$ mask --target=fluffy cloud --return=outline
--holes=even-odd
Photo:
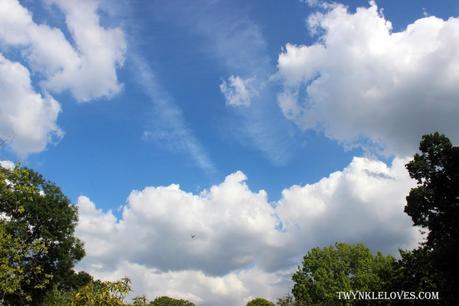
[[[94,229],[84,224],[97,224],[97,232],[106,229],[103,236],[111,234],[113,241],[107,248],[101,249],[98,241],[88,243],[88,253],[91,257],[107,263],[116,262],[121,250],[129,250],[126,259],[156,267],[162,270],[179,270],[187,268],[200,270],[213,275],[224,275],[232,270],[241,268],[254,262],[259,262],[268,265],[269,253],[280,247],[279,233],[276,229],[277,220],[273,208],[269,205],[264,190],[254,194],[244,182],[245,176],[239,171],[226,178],[223,183],[197,195],[184,192],[176,184],[165,187],[148,187],[141,191],[133,191],[128,198],[128,205],[124,208],[120,222],[115,224],[111,214],[98,211],[84,198],[80,198],[80,217],[82,221],[94,219],[98,221],[81,224],[79,234],[84,238],[88,229],[91,236]],[[93,250],[98,253],[92,254]]]
[[[0,104],[0,136],[13,151],[23,156],[32,153],[43,151],[52,140],[58,140],[63,134],[56,124],[57,117],[60,111],[59,103],[48,93],[69,90],[78,101],[87,101],[101,97],[110,97],[122,88],[117,79],[117,68],[123,63],[126,47],[124,36],[120,28],[106,28],[101,26],[98,13],[98,0],[71,1],[49,0],[48,2],[59,8],[64,14],[67,26],[72,42],[64,35],[61,29],[34,22],[31,13],[16,0],[0,0],[0,48],[7,56],[13,54],[16,61],[18,59],[24,63],[10,61],[0,54],[0,93],[2,97]]]
[[[302,186],[293,186],[283,191],[282,198],[276,208],[276,212],[283,223],[283,229],[292,241],[291,248],[300,256],[302,251],[312,247],[332,244],[337,241],[354,242],[365,242],[370,248],[396,254],[399,248],[412,248],[420,238],[418,231],[411,227],[411,222],[408,216],[403,213],[405,198],[410,188],[415,185],[409,177],[404,166],[405,160],[395,159],[390,168],[383,162],[371,160],[364,158],[354,158],[350,165],[342,171],[338,171],[314,184]]]
[[[244,305],[251,299],[260,296],[273,300],[288,293],[291,273],[282,271],[273,273],[268,273],[259,269],[250,269],[232,272],[223,276],[213,276],[207,275],[201,271],[192,270],[170,271],[164,272],[154,268],[149,268],[144,265],[130,263],[125,261],[120,263],[114,271],[92,271],[93,275],[97,278],[115,280],[128,275],[131,279],[133,283],[134,291],[131,296],[141,295],[146,293],[151,298],[164,295],[191,300],[197,304],[205,306],[216,305],[229,306],[240,305]]]
[[[352,14],[343,5],[331,5],[322,13],[313,14],[308,19],[309,30],[314,35],[318,35],[317,43],[310,45],[287,45],[278,60],[278,72],[284,84],[284,90],[278,97],[278,102],[286,117],[294,121],[304,129],[316,128],[323,131],[327,136],[347,145],[361,145],[365,143],[379,146],[385,154],[407,155],[413,152],[421,135],[437,130],[447,134],[454,140],[459,140],[457,121],[459,113],[459,90],[457,86],[459,79],[459,18],[444,20],[434,17],[422,18],[407,26],[404,31],[393,32],[391,24],[379,11],[375,3],[371,2],[369,8],[359,8]]]
[[[66,19],[66,23],[74,41],[78,52],[78,61],[63,67],[62,71],[53,75],[47,82],[46,85],[53,90],[59,91],[69,88],[77,100],[86,101],[103,96],[111,96],[119,92],[121,87],[117,79],[117,68],[123,64],[125,56],[126,44],[123,31],[119,28],[108,28],[102,27],[97,13],[98,7],[98,1],[92,0],[74,0],[70,1],[66,0],[48,0],[56,5],[64,12]]]
[[[223,81],[220,85],[220,90],[225,97],[227,105],[234,106],[250,106],[252,98],[258,94],[253,84],[254,78],[243,79],[238,76],[231,75],[228,79]]]
[[[44,150],[48,142],[61,137],[62,133],[56,123],[58,115],[61,110],[59,103],[49,95],[43,95],[36,93],[32,87],[29,72],[25,67],[18,63],[14,63],[6,59],[0,53],[0,138],[19,155],[23,155]]]
[[[266,191],[253,192],[247,185],[245,176],[241,171],[230,174],[220,185],[215,185],[199,194],[186,193],[177,185],[161,187],[147,187],[140,191],[132,191],[119,219],[113,213],[100,210],[87,197],[81,196],[78,201],[80,220],[76,233],[85,242],[87,255],[80,265],[81,268],[100,277],[112,279],[126,275],[133,279],[136,293],[153,296],[167,294],[188,298],[202,305],[237,305],[249,298],[259,295],[275,298],[288,292],[291,274],[301,257],[311,247],[332,244],[337,241],[366,243],[374,249],[396,254],[399,247],[410,248],[419,240],[419,234],[403,211],[406,195],[413,184],[404,168],[404,160],[397,159],[389,166],[382,162],[363,158],[355,158],[349,166],[313,184],[302,186],[293,186],[284,190],[281,199],[275,203],[268,202]]]
[[[8,47],[19,48],[33,70],[44,76],[43,84],[45,88],[55,92],[69,90],[78,101],[85,101],[104,96],[110,96],[118,92],[121,87],[117,79],[116,68],[123,63],[126,46],[123,34],[120,28],[102,28],[97,12],[98,0],[71,1],[49,0],[49,2],[57,6],[65,15],[66,24],[75,46],[70,43],[60,29],[50,27],[44,24],[38,24],[33,21],[30,12],[16,0],[0,0],[0,43]]]

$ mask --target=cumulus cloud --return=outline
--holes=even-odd
[[[47,144],[54,139],[58,139],[62,136],[62,132],[56,124],[57,117],[61,110],[59,103],[47,94],[43,95],[35,92],[31,84],[31,80],[29,72],[23,65],[9,61],[0,54],[0,138],[11,148],[20,155],[25,155],[30,153],[39,152],[45,149]]]
[[[374,250],[382,250],[396,255],[398,248],[412,248],[420,238],[419,233],[416,229],[411,227],[411,222],[408,216],[403,213],[405,198],[410,188],[414,187],[414,183],[409,177],[404,165],[406,161],[399,159],[395,159],[390,167],[383,162],[355,157],[351,163],[342,171],[338,171],[314,184],[302,186],[293,186],[284,190],[281,199],[276,208],[276,212],[283,223],[283,229],[293,241],[292,248],[297,247],[296,253],[301,256],[301,251],[316,246],[322,246],[332,244],[337,241],[342,241],[355,243],[363,242]]]
[[[97,11],[99,2],[94,0],[74,1],[48,0],[64,13],[67,27],[74,45],[68,40],[60,29],[51,27],[45,24],[38,24],[33,21],[31,13],[16,0],[0,0],[0,43],[8,48],[18,48],[32,70],[43,76],[42,85],[47,89],[54,92],[69,90],[78,101],[86,101],[105,96],[112,96],[122,88],[117,79],[116,69],[123,63],[126,47],[124,36],[121,28],[106,28],[101,25]]]
[[[205,306],[218,305],[225,306],[244,305],[251,299],[260,296],[273,300],[288,293],[290,272],[282,272],[268,273],[259,269],[251,269],[232,272],[223,276],[212,276],[196,270],[187,270],[163,272],[153,268],[149,268],[143,265],[130,263],[125,261],[119,264],[116,270],[112,271],[94,271],[93,273],[97,278],[115,280],[128,275],[131,279],[133,284],[134,290],[131,296],[141,295],[146,293],[152,299],[155,297],[163,295],[190,300],[199,305]]]
[[[69,88],[77,100],[86,101],[103,96],[111,96],[117,93],[122,89],[117,79],[117,68],[123,64],[126,50],[126,44],[123,31],[119,27],[113,28],[106,28],[101,26],[98,13],[98,1],[92,0],[75,0],[71,1],[65,0],[48,0],[60,8],[65,14],[67,26],[71,34],[79,53],[79,58],[78,62],[65,67],[62,72],[54,75],[47,82],[47,86],[54,90],[59,91]]]
[[[459,90],[456,85],[459,81],[459,18],[444,20],[433,16],[419,19],[399,32],[393,32],[391,23],[379,12],[375,2],[370,2],[370,6],[360,8],[351,13],[342,5],[331,5],[323,12],[315,13],[308,18],[308,26],[311,34],[317,36],[317,42],[310,45],[299,45],[287,44],[278,61],[278,72],[284,84],[284,90],[278,97],[278,102],[286,117],[292,120],[305,129],[319,129],[329,137],[349,146],[370,144],[381,149],[380,153],[404,156],[412,154],[421,135],[436,130],[447,134],[453,139],[459,140],[459,132],[457,128],[457,118],[459,114]]]
[[[254,78],[243,79],[238,76],[231,75],[227,80],[223,80],[219,87],[226,100],[226,104],[232,106],[250,106],[252,98],[258,95],[257,91],[254,87],[253,82],[254,82]]]
[[[197,195],[182,191],[178,185],[172,185],[165,187],[148,187],[141,191],[133,191],[128,198],[128,205],[124,208],[120,222],[116,224],[113,223],[109,213],[103,213],[88,205],[82,206],[80,217],[83,222],[90,217],[99,220],[104,215],[103,221],[93,223],[114,233],[112,247],[121,249],[107,249],[102,253],[97,242],[88,248],[88,255],[94,250],[98,250],[99,259],[108,262],[116,261],[120,250],[129,249],[128,259],[157,267],[162,270],[179,270],[187,268],[200,270],[215,275],[223,275],[232,270],[241,268],[256,261],[263,262],[269,258],[269,252],[278,247],[280,242],[276,237],[281,234],[276,230],[277,219],[274,214],[274,209],[268,204],[265,191],[253,193],[244,182],[246,178],[242,172],[236,172],[226,178],[223,183]],[[80,227],[82,238],[87,227],[82,223]],[[118,241],[123,241],[129,245],[123,245]]]
[[[100,210],[87,197],[81,196],[78,201],[80,220],[76,233],[85,242],[87,253],[79,267],[100,277],[112,279],[126,275],[133,279],[136,293],[150,295],[167,294],[188,298],[202,305],[237,305],[249,298],[260,295],[275,298],[288,292],[291,274],[306,251],[312,247],[332,244],[337,241],[353,243],[362,242],[375,249],[396,254],[398,249],[413,247],[419,239],[419,234],[411,225],[410,218],[403,213],[406,195],[413,184],[404,167],[405,160],[397,159],[389,166],[379,161],[356,157],[344,170],[336,172],[312,185],[286,187],[279,202],[271,203],[265,191],[254,192],[248,187],[246,175],[239,171],[227,176],[223,182],[197,194],[185,192],[177,185],[149,187],[131,192],[119,218],[108,212]]]
[[[13,151],[22,156],[43,151],[49,143],[62,137],[63,133],[56,124],[57,118],[61,110],[59,103],[49,94],[69,90],[78,101],[89,101],[96,98],[109,97],[118,92],[122,87],[117,78],[117,68],[123,63],[126,47],[124,36],[121,28],[105,28],[100,23],[98,12],[98,1],[93,0],[75,1],[48,0],[63,12],[70,37],[66,37],[61,29],[34,22],[32,15],[18,0],[0,0],[0,49],[5,53],[0,55],[0,93],[2,97],[0,101],[0,136]],[[13,62],[5,58],[12,54],[19,62]]]

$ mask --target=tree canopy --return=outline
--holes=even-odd
[[[427,239],[417,251],[402,253],[405,270],[404,274],[411,275],[410,283],[422,289],[439,289],[443,298],[451,302],[459,303],[457,295],[457,288],[459,288],[459,195],[459,147],[454,147],[446,136],[438,133],[423,135],[420,145],[421,154],[415,154],[413,159],[406,166],[411,177],[417,181],[417,186],[411,190],[407,198],[407,204],[404,211],[412,218],[414,225],[424,228],[427,232]],[[419,264],[423,264],[424,269],[414,268]],[[430,279],[426,274],[428,270]]]
[[[157,306],[195,306],[195,304],[186,300],[181,299],[177,299],[166,296],[160,296],[162,297],[157,297],[155,300],[150,303],[150,305]]]
[[[121,280],[113,282],[105,281],[92,281],[87,284],[74,293],[69,304],[71,306],[125,306],[124,300],[127,294],[131,291],[130,280],[127,278],[122,278]]]
[[[246,306],[275,306],[275,304],[270,301],[263,298],[258,297],[248,302]]]
[[[420,150],[406,166],[410,176],[417,181],[417,186],[411,189],[407,197],[407,203],[404,210],[412,219],[414,225],[422,228],[427,235],[425,241],[415,250],[400,250],[400,259],[396,260],[392,257],[379,254],[373,255],[365,245],[349,245],[338,242],[335,247],[315,248],[307,253],[300,268],[293,276],[294,286],[292,290],[293,296],[279,300],[278,304],[289,305],[336,303],[336,291],[408,291],[417,292],[440,291],[440,301],[429,301],[430,304],[459,304],[459,297],[457,293],[459,285],[459,148],[452,145],[447,137],[438,133],[423,135],[419,148]]]
[[[38,303],[43,299],[47,291],[56,285],[64,282],[74,273],[72,269],[75,263],[85,255],[81,241],[74,236],[74,231],[77,221],[77,210],[56,185],[46,180],[39,174],[32,170],[17,165],[13,170],[0,167],[0,213],[2,221],[2,265],[16,268],[14,285],[8,289],[2,288],[1,295],[7,303],[9,301],[15,304]],[[17,249],[19,253],[14,256],[8,255],[11,249]]]
[[[300,303],[309,304],[319,304],[336,303],[338,299],[337,292],[344,291],[379,291],[384,289],[390,278],[394,260],[392,256],[385,256],[380,253],[373,255],[369,249],[363,244],[359,244],[351,245],[343,243],[336,243],[335,246],[330,246],[322,248],[312,248],[304,257],[302,265],[293,276],[294,286],[292,292],[296,301]]]

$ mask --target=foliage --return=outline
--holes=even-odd
[[[151,301],[150,305],[159,306],[195,306],[195,304],[191,302],[185,300],[179,299],[175,299],[170,297],[164,296],[163,296],[156,298],[152,303]]]
[[[20,241],[22,245],[17,249],[22,250],[18,257],[13,258],[1,255],[3,261],[15,261],[14,267],[22,276],[16,284],[19,288],[14,290],[2,291],[6,302],[17,304],[26,304],[31,300],[33,304],[39,303],[44,297],[47,290],[60,283],[71,273],[74,263],[85,255],[81,241],[74,237],[74,231],[77,221],[77,209],[70,202],[56,185],[46,180],[40,175],[32,170],[17,165],[14,169],[10,170],[0,167],[0,215],[4,221],[4,235],[6,235],[8,243],[16,243]]]
[[[81,271],[77,273],[76,273],[72,270],[65,278],[63,282],[61,282],[60,287],[64,290],[76,290],[94,281],[93,277],[89,274],[87,272]]]
[[[414,292],[419,292],[438,291],[438,280],[440,279],[437,271],[432,267],[430,251],[426,247],[421,247],[417,249],[409,251],[400,251],[401,258],[396,262],[394,272],[391,291],[398,291],[402,290]]]
[[[46,286],[49,282],[51,275],[45,273],[43,267],[40,262],[36,260],[36,255],[41,253],[46,254],[47,251],[45,245],[39,241],[34,241],[28,244],[14,237],[6,231],[6,227],[7,221],[1,219],[0,224],[0,304],[3,304],[6,296],[16,296],[21,300],[30,302],[32,298],[31,294],[23,289],[23,285],[30,286],[33,284],[33,289],[40,289]],[[23,262],[28,262],[29,267],[27,276],[23,267]],[[33,282],[34,279],[40,280]]]
[[[276,304],[279,306],[292,306],[296,305],[293,296],[289,294],[290,295],[284,296],[286,297],[279,298],[277,299]]]
[[[72,271],[61,284],[55,286],[49,291],[47,293],[42,304],[48,306],[56,306],[69,305],[75,292],[84,286],[89,284],[91,282],[95,282],[91,275],[83,271],[76,273]]]
[[[337,292],[342,291],[380,291],[386,288],[391,277],[391,273],[394,262],[394,258],[390,256],[384,256],[380,253],[373,255],[369,249],[363,244],[350,245],[342,243],[337,243],[336,245],[322,248],[312,248],[304,257],[303,264],[293,276],[294,286],[292,292],[297,303],[314,304],[322,304],[337,303]]]
[[[131,289],[130,285],[130,281],[127,277],[122,279],[114,282],[104,281],[93,281],[87,284],[76,291],[71,299],[70,306],[124,306],[124,299]]]
[[[70,305],[74,291],[68,290],[59,289],[56,285],[50,290],[48,290],[41,304],[41,305],[46,306],[59,306]]]
[[[142,295],[144,296],[138,296],[133,298],[133,304],[131,305],[140,306],[144,306],[148,305],[148,301],[146,297],[146,296]]]
[[[275,306],[275,304],[263,298],[255,298],[247,303],[247,306]]]
[[[420,154],[415,154],[413,160],[406,165],[411,177],[417,181],[417,187],[412,189],[407,197],[407,204],[404,211],[412,218],[414,225],[419,226],[427,230],[427,239],[419,249],[411,253],[402,254],[402,265],[407,269],[401,272],[408,276],[415,274],[415,276],[405,280],[413,286],[417,286],[422,289],[440,289],[442,298],[451,302],[459,303],[459,299],[456,292],[459,287],[459,278],[458,274],[459,262],[459,213],[459,147],[453,147],[449,139],[442,134],[434,133],[435,134],[424,135],[420,143]],[[423,269],[416,269],[417,264],[423,264]]]

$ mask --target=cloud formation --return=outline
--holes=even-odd
[[[393,32],[391,23],[379,12],[375,2],[370,2],[370,6],[359,8],[352,14],[344,5],[328,5],[324,12],[316,13],[308,17],[308,27],[311,34],[317,36],[317,42],[310,45],[298,45],[288,44],[278,58],[278,72],[283,82],[284,90],[278,97],[278,102],[285,116],[295,122],[304,129],[319,129],[327,136],[349,146],[361,146],[369,150],[379,146],[379,153],[403,156],[411,155],[417,147],[417,141],[423,134],[438,130],[448,135],[455,141],[459,140],[459,131],[456,126],[459,113],[459,90],[456,85],[459,81],[459,18],[445,20],[435,17],[420,18],[400,32]]]
[[[223,80],[219,87],[226,100],[226,104],[232,106],[250,106],[252,98],[258,95],[257,91],[253,84],[254,82],[254,78],[243,79],[238,76],[231,75],[227,80]]]
[[[233,11],[229,2],[219,1],[196,1],[199,4],[183,1],[180,6],[171,2],[168,6],[177,15],[172,17],[176,24],[182,24],[186,30],[199,35],[203,42],[202,51],[205,55],[215,59],[218,66],[222,67],[226,72],[221,76],[225,81],[219,83],[219,89],[223,92],[226,104],[234,106],[237,104],[245,107],[230,107],[226,115],[229,120],[221,120],[230,124],[225,133],[230,133],[237,141],[262,153],[264,157],[276,166],[284,165],[290,161],[294,155],[294,140],[292,136],[291,124],[285,120],[276,103],[276,91],[269,86],[269,78],[276,68],[272,63],[268,49],[268,45],[263,32],[263,28],[250,17],[249,6],[239,7],[237,11]],[[158,12],[164,18],[164,12]]]
[[[106,28],[101,25],[97,11],[99,2],[94,0],[74,1],[49,0],[48,2],[58,7],[65,16],[66,25],[71,37],[73,44],[60,29],[41,24],[35,23],[32,18],[32,14],[16,0],[0,0],[0,43],[7,47],[18,48],[32,70],[39,73],[43,76],[42,85],[48,90],[55,92],[69,90],[77,100],[83,102],[105,96],[112,96],[122,88],[117,79],[116,69],[123,63],[126,49],[126,45],[123,32],[120,28]]]
[[[149,65],[141,55],[137,52],[131,53],[132,66],[137,76],[136,80],[150,100],[152,106],[154,118],[152,119],[148,130],[144,131],[142,136],[144,140],[153,140],[163,148],[168,148],[174,151],[185,152],[189,154],[199,168],[201,168],[207,175],[211,176],[216,173],[216,169],[205,149],[196,137],[192,129],[188,127],[181,109],[175,102],[171,95],[166,91],[162,87],[156,76]]]
[[[410,218],[403,213],[406,195],[413,184],[404,167],[404,161],[396,159],[390,167],[379,161],[356,157],[343,171],[338,171],[314,184],[290,187],[284,190],[281,199],[275,203],[269,202],[266,191],[253,192],[248,186],[245,175],[239,171],[229,175],[223,182],[197,194],[185,192],[177,185],[149,187],[131,192],[119,218],[96,207],[89,198],[81,196],[78,201],[80,220],[76,233],[85,243],[87,255],[80,264],[80,268],[101,277],[113,279],[125,275],[132,277],[137,294],[168,294],[187,298],[204,305],[234,305],[241,304],[246,298],[262,295],[273,299],[287,293],[290,283],[290,275],[306,251],[312,247],[332,244],[337,241],[353,243],[364,242],[374,249],[396,254],[398,249],[413,247],[420,237],[411,224]]]
[[[11,62],[0,54],[0,137],[2,141],[20,155],[25,155],[29,153],[39,152],[45,149],[46,145],[54,139],[58,140],[62,136],[62,132],[56,124],[57,117],[61,110],[59,103],[48,94],[42,95],[35,92],[31,84],[31,80],[29,72],[24,66],[18,63]]]
[[[69,37],[67,37],[61,29],[44,24],[36,23],[30,11],[17,0],[0,0],[0,52],[0,89],[1,98],[0,103],[0,137],[5,138],[10,148],[21,156],[42,151],[46,148],[47,144],[62,137],[63,133],[57,126],[56,121],[61,109],[59,103],[49,94],[69,90],[77,101],[84,102],[103,97],[109,97],[119,92],[122,87],[117,78],[117,70],[123,63],[126,50],[124,35],[120,28],[108,28],[101,25],[98,13],[99,2],[95,0],[73,1],[50,0],[47,2],[64,14]],[[14,59],[20,63],[7,59],[11,54]]]

